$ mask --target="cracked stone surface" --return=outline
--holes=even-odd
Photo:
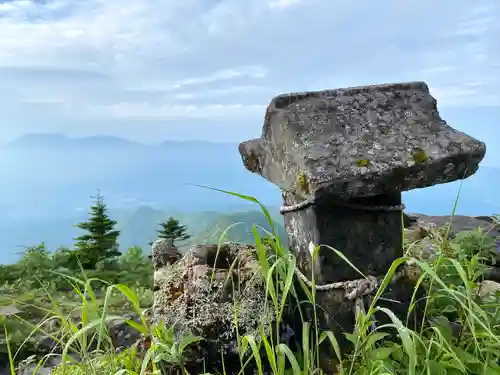
[[[272,100],[267,109],[261,137],[240,144],[239,149],[246,168],[261,175],[287,192],[292,192],[302,198],[315,199],[328,194],[348,198],[399,192],[454,181],[474,174],[486,151],[485,144],[451,127],[440,117],[435,100],[425,82],[411,82],[279,95]]]

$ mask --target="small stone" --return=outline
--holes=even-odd
[[[480,298],[486,301],[490,299],[498,300],[497,294],[499,294],[500,292],[500,283],[493,281],[489,280],[485,280],[481,282],[480,281],[479,285],[474,292],[478,294]]]
[[[153,266],[155,270],[160,268],[166,265],[170,265],[178,261],[182,257],[178,250],[174,245],[172,239],[158,239],[153,242],[152,247],[152,254]]]

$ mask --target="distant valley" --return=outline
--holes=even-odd
[[[261,177],[247,171],[243,166],[235,143],[223,143],[168,141],[154,145],[145,145],[113,137],[68,138],[60,135],[29,135],[0,147],[0,207],[2,211],[0,222],[0,233],[3,248],[0,263],[12,262],[21,248],[45,241],[48,247],[71,246],[73,237],[78,233],[73,225],[86,218],[92,195],[99,189],[110,209],[110,213],[118,222],[122,234],[119,241],[123,248],[136,245],[145,247],[154,237],[157,224],[172,214],[187,226],[193,237],[192,241],[214,241],[214,236],[234,222],[245,222],[231,231],[234,240],[251,240],[251,224],[265,225],[264,218],[255,205],[225,194],[197,187],[192,184],[214,187],[254,196],[271,209],[282,232],[282,220],[277,211],[282,199],[278,189]],[[500,168],[483,166],[475,175],[464,181],[457,213],[472,216],[500,213],[500,201],[497,197],[497,190],[500,185]],[[451,212],[461,182],[456,182],[404,193],[403,198],[408,211],[432,215],[445,215]]]
[[[186,212],[162,211],[145,205],[133,210],[109,210],[110,217],[118,221],[117,227],[121,232],[118,242],[122,250],[136,245],[147,251],[150,247],[148,243],[156,238],[156,230],[160,221],[165,220],[171,215],[187,226],[188,233],[192,236],[189,240],[179,243],[181,250],[186,249],[190,244],[217,243],[220,237],[229,226],[239,222],[226,233],[225,240],[248,243],[253,242],[252,228],[254,224],[259,228],[261,227],[271,230],[263,214],[256,210],[226,213],[212,211]],[[82,233],[73,225],[87,218],[86,212],[71,217],[59,218],[51,218],[45,221],[38,218],[27,218],[23,221],[19,220],[2,223],[1,229],[5,239],[9,239],[10,247],[4,246],[0,260],[0,264],[14,261],[24,249],[24,246],[36,245],[43,241],[51,250],[61,246],[71,247],[74,237]],[[275,209],[273,226],[280,235],[284,236],[283,223]]]

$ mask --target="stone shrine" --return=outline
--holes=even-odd
[[[283,196],[283,215],[291,249],[297,257],[299,269],[310,280],[313,266],[318,284],[360,279],[360,274],[326,246],[339,250],[365,275],[384,276],[394,260],[402,256],[402,237],[403,229],[401,192],[417,188],[422,188],[466,178],[475,173],[486,152],[485,144],[449,126],[439,115],[436,102],[424,81],[356,87],[322,91],[284,94],[273,98],[267,109],[261,137],[241,143],[239,149],[245,168],[260,175],[281,188]],[[318,293],[318,303],[326,310],[322,323],[329,327],[336,325],[349,329],[353,322],[344,312],[352,310],[354,302],[338,304],[344,296],[338,293]],[[323,245],[316,263],[312,265],[309,247],[310,242],[316,245]],[[397,284],[394,289],[402,289],[392,297],[407,295],[413,290]]]

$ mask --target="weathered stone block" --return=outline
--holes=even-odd
[[[250,171],[258,173],[284,190],[305,199],[316,199],[326,195],[333,195],[344,198],[371,196],[425,187],[456,180],[473,175],[485,154],[485,144],[449,126],[439,115],[435,98],[431,96],[427,85],[422,82],[413,82],[357,87],[323,91],[285,94],[275,97],[268,106],[261,137],[240,144],[239,149],[245,165]]]
[[[307,251],[309,242],[331,246],[343,252],[360,270],[369,274],[385,272],[395,258],[402,256],[401,192],[464,178],[474,173],[485,154],[485,144],[452,128],[439,115],[436,102],[423,81],[279,95],[273,99],[267,109],[261,138],[241,143],[239,148],[244,164],[250,171],[258,173],[281,188],[283,192],[285,223],[291,247],[298,256],[300,267],[310,274]],[[317,275],[326,283],[360,276],[346,265],[344,261],[329,250],[323,250]]]

